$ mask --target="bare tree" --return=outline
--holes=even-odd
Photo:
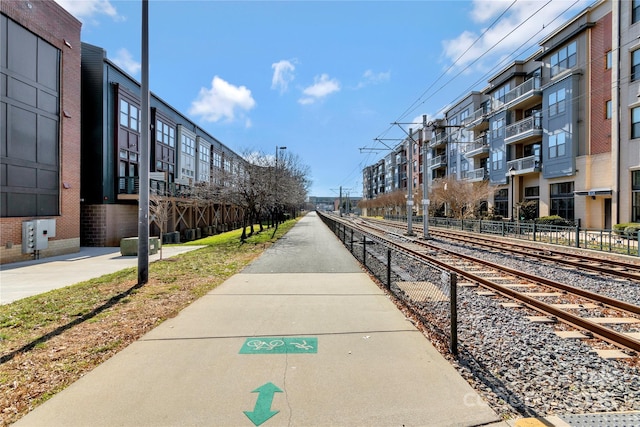
[[[475,209],[481,202],[485,201],[490,197],[494,190],[490,187],[487,181],[478,182],[474,183],[466,181],[458,180],[454,177],[448,177],[435,180],[430,189],[431,209],[435,211],[443,206],[452,217],[459,219],[474,217]]]
[[[162,260],[162,245],[163,235],[169,218],[170,202],[168,198],[161,195],[156,191],[151,191],[149,198],[149,212],[150,216],[149,218],[150,224],[155,223],[159,230],[160,260]]]

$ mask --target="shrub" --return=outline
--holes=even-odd
[[[640,230],[640,224],[636,223],[633,223],[624,228],[624,232],[625,236],[630,239],[633,238],[633,239],[637,238],[639,230]]]
[[[540,224],[548,225],[563,226],[572,226],[574,225],[572,221],[568,221],[557,215],[555,215],[551,216],[541,217],[537,219],[537,223]]]
[[[613,232],[618,235],[625,237],[636,237],[637,233],[640,228],[640,223],[622,223],[613,225]]]

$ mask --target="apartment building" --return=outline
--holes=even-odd
[[[81,133],[80,39],[81,23],[53,1],[0,1],[0,146],[0,263],[6,263],[29,259],[35,256],[49,256],[77,252],[80,247],[80,161]]]
[[[613,224],[640,221],[640,41],[640,1],[622,2],[603,0],[586,9],[539,42],[540,49],[528,58],[512,62],[490,78],[485,90],[471,93],[455,103],[427,129],[431,134],[427,155],[429,183],[438,178],[451,177],[472,182],[487,181],[495,190],[492,198],[486,201],[486,208],[505,218],[521,217],[520,207],[526,202],[535,212],[535,217],[553,215],[577,221],[587,228],[610,228]]]
[[[141,94],[140,84],[107,58],[106,52],[100,47],[82,43],[82,159],[81,240],[83,246],[118,246],[121,238],[137,235],[139,190]],[[236,206],[193,194],[200,184],[212,184],[219,187],[230,187],[229,177],[241,173],[245,160],[159,97],[152,93],[150,97],[150,190],[169,202],[168,216],[163,232],[178,233],[184,238],[196,238],[206,229],[211,233],[237,226],[241,220],[241,213]],[[157,235],[160,230],[155,223],[150,231]]]

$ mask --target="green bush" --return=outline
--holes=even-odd
[[[640,224],[636,223],[633,223],[624,228],[624,233],[627,238],[633,238],[633,239],[637,238],[639,230],[640,230]]]
[[[568,221],[557,215],[552,215],[554,216],[547,216],[538,218],[536,222],[539,224],[547,225],[564,226],[573,226],[574,224],[570,221]]]
[[[622,223],[613,225],[613,232],[618,235],[625,237],[636,237],[639,229],[640,231],[640,223]]]

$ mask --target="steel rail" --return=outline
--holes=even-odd
[[[568,265],[582,269],[604,273],[640,281],[640,273],[632,271],[626,271],[614,269],[615,267],[640,270],[640,265],[616,262],[601,258],[584,256],[545,249],[555,255],[547,255],[543,253],[531,253],[526,249],[535,250],[537,249],[522,245],[502,243],[480,238],[475,240],[449,232],[445,232],[438,230],[431,234],[441,234],[446,235],[453,239],[478,245],[478,240],[485,242],[490,242],[498,248],[507,247],[509,251],[522,255]],[[595,262],[605,264],[601,266],[590,264],[586,264],[583,262]],[[558,259],[562,256],[584,261],[577,261],[570,259]]]
[[[589,331],[592,335],[617,346],[627,348],[640,353],[640,342],[622,333],[585,319],[521,293],[446,263],[419,251],[413,250],[380,235],[374,235],[370,232],[355,224],[349,223],[351,227],[357,228],[363,234],[381,239],[398,250],[409,253],[414,256],[454,272],[472,281],[494,290],[504,295],[517,300],[536,310],[559,319],[576,328]],[[528,280],[536,281],[552,287],[559,283],[484,261],[465,255],[444,251],[448,254],[488,266]],[[569,292],[576,290],[583,296],[601,302],[607,301],[608,306],[612,302],[617,309],[627,310],[621,307],[628,306],[633,313],[640,313],[640,307],[621,301],[575,288],[568,285],[559,284],[560,288]],[[414,244],[432,248],[431,245],[406,237]],[[443,249],[437,248],[440,252]]]

